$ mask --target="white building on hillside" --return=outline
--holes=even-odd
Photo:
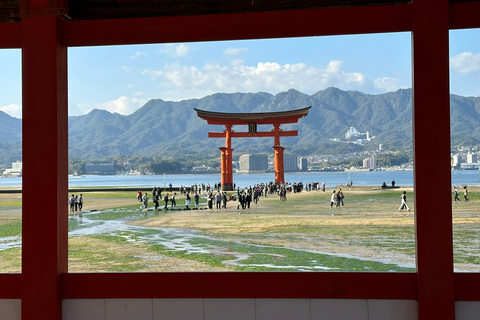
[[[22,162],[18,161],[13,163],[12,164],[12,168],[10,169],[6,169],[3,171],[3,175],[8,176],[21,176],[22,174]]]

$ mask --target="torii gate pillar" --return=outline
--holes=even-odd
[[[283,184],[285,183],[284,174],[284,147],[280,145],[280,124],[274,124],[274,129],[272,130],[274,134],[274,147],[273,145],[274,153],[274,163],[275,179],[275,183],[278,184]]]
[[[230,191],[234,190],[233,183],[233,178],[232,153],[233,149],[231,147],[232,125],[225,125],[226,128],[225,133],[226,142],[225,143],[225,147],[220,147],[221,155],[221,191]]]
[[[284,174],[284,149],[286,149],[282,146],[273,146],[274,150],[274,161],[275,179],[275,183],[278,184],[283,184],[285,183]]]

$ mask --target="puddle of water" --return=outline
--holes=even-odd
[[[202,235],[195,231],[175,228],[145,227],[131,225],[127,223],[144,218],[143,213],[137,213],[130,211],[123,211],[121,209],[90,212],[84,212],[82,216],[70,216],[70,226],[69,237],[73,237],[97,235],[111,235],[123,237],[129,242],[142,242],[151,245],[160,245],[169,251],[181,252],[186,255],[193,254],[205,254],[216,256],[225,257],[222,263],[227,266],[237,267],[279,269],[304,271],[327,270],[339,270],[339,268],[326,266],[314,259],[301,259],[297,261],[294,257],[308,253],[318,255],[320,260],[326,257],[337,257],[345,259],[353,259],[371,262],[369,259],[349,254],[333,254],[320,251],[246,243],[239,241],[226,240],[210,236]],[[0,239],[0,251],[21,246],[21,237],[6,237]],[[374,262],[396,265],[401,267],[414,268],[414,264],[405,263],[399,264],[395,262],[395,254],[384,254],[379,262],[376,256]],[[264,262],[278,259],[278,264]],[[102,219],[102,213],[106,214],[107,219]],[[274,250],[281,250],[282,254],[277,254]],[[365,265],[362,269],[366,270],[370,267]],[[119,218],[114,218],[117,212]],[[289,263],[295,261],[295,264]]]

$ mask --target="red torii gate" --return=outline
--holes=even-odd
[[[280,128],[280,124],[297,123],[299,119],[306,116],[311,106],[304,108],[295,110],[275,112],[253,113],[226,113],[201,110],[194,108],[200,118],[207,120],[207,124],[218,125],[225,125],[226,129],[222,132],[208,132],[208,138],[226,138],[225,147],[220,147],[221,155],[221,182],[222,190],[228,191],[234,190],[233,185],[232,158],[231,138],[262,137],[274,137],[274,160],[275,182],[280,184],[285,182],[284,175],[284,159],[283,154],[284,148],[280,143],[280,136],[298,136],[298,130],[284,131]],[[249,132],[236,132],[232,130],[232,125],[248,125]],[[274,127],[271,131],[263,132],[257,132],[257,125],[266,125],[270,124]]]

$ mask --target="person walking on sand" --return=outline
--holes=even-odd
[[[83,205],[83,196],[84,195],[80,194],[78,200],[78,207],[79,211],[82,211]]]
[[[456,186],[454,186],[454,202],[458,202],[456,201],[460,202],[461,200],[459,198],[459,194],[458,190]]]
[[[186,209],[191,209],[189,208],[190,204],[190,196],[188,191],[186,194],[185,206],[186,204]]]
[[[344,200],[343,202],[344,196],[344,195],[341,188],[340,188],[337,194],[337,198],[338,200],[337,205],[339,206],[341,203],[341,206],[344,206]]]
[[[336,203],[337,198],[336,197],[336,192],[334,189],[331,196],[331,209],[334,205],[337,206]]]
[[[208,210],[212,210],[213,204],[213,200],[215,196],[214,196],[212,191],[208,191],[207,200],[207,202]]]
[[[142,204],[141,208],[145,210],[147,210],[148,204],[148,195],[146,192],[143,196],[142,200]]]
[[[69,198],[70,212],[74,212],[75,202],[75,196],[73,193],[72,196]]]
[[[78,196],[79,195],[75,196],[75,206],[74,204],[75,210],[74,208],[75,212],[78,211]]]
[[[468,194],[468,190],[466,184],[464,187],[464,201],[469,201],[468,196],[467,198]]]
[[[225,209],[226,209],[227,199],[227,195],[224,191],[222,194],[222,208]]]
[[[164,210],[168,210],[167,207],[169,200],[169,193],[165,193],[167,194],[165,195],[163,200],[164,200],[165,203]]]
[[[195,193],[194,197],[195,207],[197,210],[199,207],[199,197],[198,193]]]
[[[222,198],[222,193],[221,195],[220,191],[217,191],[216,197],[215,201],[216,199],[216,206],[217,210],[221,210]]]
[[[403,191],[401,198],[401,204],[398,211],[399,211],[399,212],[405,208],[408,210],[406,211],[410,211],[410,207],[409,209],[408,205],[406,201],[406,191]]]
[[[174,193],[170,200],[171,204],[171,208],[175,208],[174,207],[176,208],[176,192],[174,192]]]

